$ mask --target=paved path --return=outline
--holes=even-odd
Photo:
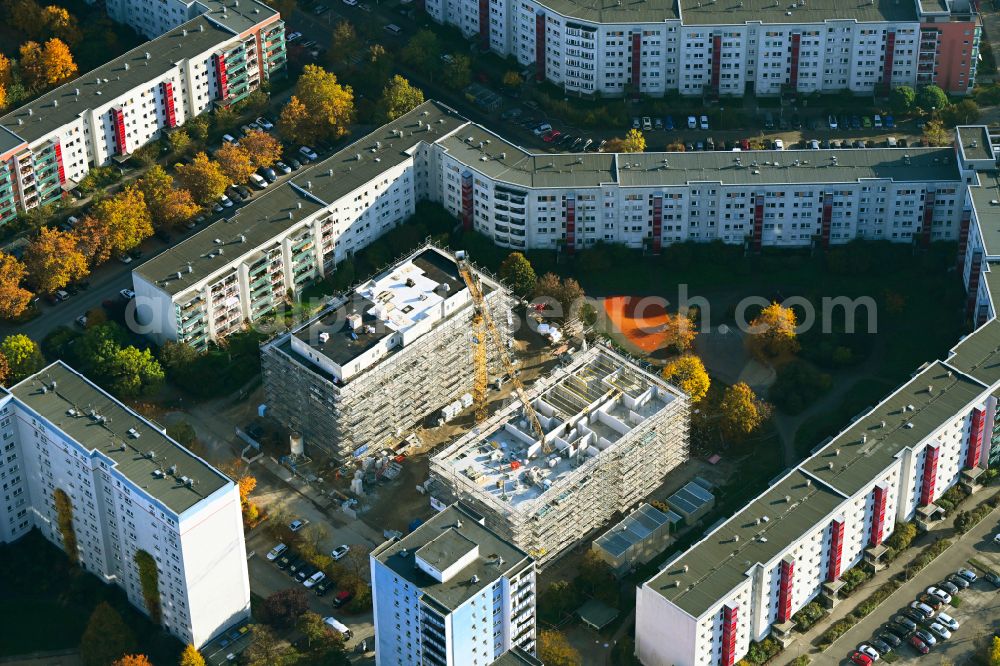
[[[956,537],[953,528],[955,512],[930,532],[920,535],[909,549],[892,563],[854,591],[850,598],[842,601],[827,617],[803,634],[795,633],[796,641],[786,649],[778,663],[789,663],[800,654],[810,654],[813,664],[840,664],[855,646],[871,637],[874,631],[901,607],[916,598],[917,593],[946,575],[966,565],[966,560],[979,548],[985,534],[996,528],[997,513],[991,514],[965,535]],[[938,539],[947,537],[958,541],[913,579],[905,584],[874,612],[841,637],[824,653],[819,653],[813,646],[814,641],[834,622],[845,617],[878,587],[900,572],[921,550]],[[1000,491],[1000,487],[992,487],[977,492],[963,504],[962,509],[969,510]]]

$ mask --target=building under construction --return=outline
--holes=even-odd
[[[634,506],[660,485],[667,474],[688,458],[688,399],[684,394],[607,347],[597,347],[577,354],[569,365],[536,382],[526,393],[544,435],[540,437],[522,403],[516,400],[431,459],[431,475],[437,482],[435,492],[447,503],[457,498],[485,516],[486,525],[534,556],[541,568],[613,518],[614,514]]]
[[[277,337],[262,347],[262,373],[269,415],[305,437],[305,446],[343,460],[395,444],[425,417],[468,394],[465,406],[469,406],[474,388],[475,354],[481,347],[473,337],[475,305],[453,255],[429,244],[334,302],[315,318],[289,333]],[[512,321],[510,296],[499,281],[463,262],[463,270],[472,271],[482,292],[483,307],[488,310],[507,346]],[[488,364],[493,371],[499,347],[487,351]]]

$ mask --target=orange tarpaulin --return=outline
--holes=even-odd
[[[665,345],[668,337],[665,328],[667,321],[667,313],[662,304],[641,297],[619,296],[604,299],[604,307],[609,319],[622,334],[634,345],[646,353],[651,353]],[[642,305],[639,312],[636,307]]]

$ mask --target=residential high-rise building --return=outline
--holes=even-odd
[[[536,581],[534,562],[530,556],[483,525],[481,517],[459,503],[444,509],[406,536],[388,540],[370,554],[377,665],[410,666],[433,664],[440,666],[486,666],[495,663],[533,663],[530,659],[518,657],[518,651],[503,657],[514,647],[532,656],[535,651],[535,615]]]
[[[119,585],[137,608],[159,619],[160,625],[183,642],[200,646],[237,621],[250,617],[250,594],[239,491],[234,482],[170,438],[158,426],[133,411],[59,361],[0,394],[0,477],[4,495],[0,504],[0,542],[14,542],[33,528],[59,547],[76,549],[66,554],[77,560],[81,568],[109,584]],[[144,585],[158,591],[154,601],[160,610],[151,612],[144,593]],[[138,561],[155,563],[154,580],[147,565],[143,574]]]
[[[476,309],[452,254],[427,245],[345,295],[334,300],[322,313],[289,333],[276,337],[262,347],[262,374],[269,415],[304,436],[306,444],[341,459],[362,455],[396,443],[425,417],[473,390],[474,376],[472,322]],[[511,296],[498,281],[477,271],[485,303],[505,340],[511,320]],[[496,351],[490,351],[487,357],[496,372]]]
[[[127,160],[133,152],[212,108],[229,105],[244,98],[285,67],[284,25],[277,13],[261,3],[241,9],[215,10],[192,19],[150,41],[0,117],[0,225],[22,212],[59,200],[64,193],[75,188],[91,168]]]

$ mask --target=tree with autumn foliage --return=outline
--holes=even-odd
[[[689,350],[697,335],[696,325],[690,316],[682,313],[673,314],[665,312],[662,327],[665,347],[675,353],[682,353]]]
[[[112,666],[153,666],[151,661],[144,654],[134,654],[132,655],[126,655],[113,662]]]
[[[710,378],[701,359],[693,354],[686,354],[672,360],[663,368],[662,375],[664,380],[678,387],[688,395],[692,403],[697,403],[706,396],[710,387]]]
[[[157,228],[171,229],[195,216],[200,209],[188,190],[175,187],[172,177],[159,165],[154,165],[138,183],[150,212],[153,225]]]
[[[39,89],[57,84],[72,78],[77,73],[78,69],[68,46],[61,40],[57,38],[51,38],[42,45],[32,41],[25,42],[20,48],[19,68],[23,77],[30,87],[34,89]]]
[[[720,404],[721,428],[724,435],[732,440],[740,440],[756,431],[771,414],[771,406],[759,398],[746,383],[740,382],[727,388],[724,393]]]
[[[66,44],[73,46],[78,45],[82,39],[82,34],[76,18],[65,8],[54,5],[50,5],[41,10],[41,20],[46,31]]]
[[[637,153],[644,152],[646,148],[646,141],[644,136],[640,130],[636,129],[630,129],[627,133],[622,143],[622,152],[629,153]]]
[[[240,142],[239,146],[246,154],[253,168],[269,167],[282,158],[282,147],[280,141],[267,132],[252,130],[246,134]]]
[[[378,106],[378,115],[386,121],[392,121],[415,108],[424,102],[424,94],[421,89],[413,85],[405,78],[397,74],[393,76],[384,88]]]
[[[10,379],[14,382],[20,381],[41,369],[45,362],[40,347],[36,341],[24,334],[13,334],[5,337],[0,343],[0,352],[7,360],[10,373]]]
[[[217,201],[230,183],[219,164],[209,159],[205,152],[199,152],[189,164],[177,164],[176,169],[177,176],[184,188],[190,192],[195,201],[204,206]]]
[[[188,644],[185,648],[180,658],[179,666],[206,666],[206,662],[204,658],[198,650],[192,644]]]
[[[796,336],[797,318],[794,310],[774,302],[767,306],[751,321],[748,333],[747,342],[748,348],[754,356],[761,360],[767,360],[786,355],[791,355],[798,351],[800,346]]]
[[[339,138],[345,134],[354,116],[354,97],[352,87],[338,83],[336,75],[315,64],[307,64],[296,84],[294,93],[290,101],[282,111],[279,121],[279,129],[284,137],[292,141],[310,144],[318,140]]]
[[[254,173],[255,169],[247,152],[241,147],[231,143],[226,143],[215,152],[214,158],[229,182],[242,184],[250,180],[250,176]]]
[[[92,207],[90,214],[83,219],[76,229],[76,233],[81,251],[88,257],[92,266],[105,262],[112,256],[120,256],[127,253],[153,234],[152,219],[142,191],[137,184],[132,184],[113,196],[100,201]]]
[[[578,666],[583,663],[580,653],[573,647],[564,634],[556,630],[544,629],[538,633],[537,653],[538,659],[548,666]]]
[[[88,264],[86,256],[79,250],[77,238],[75,234],[42,226],[38,236],[25,248],[24,259],[30,282],[38,293],[51,294],[67,285],[88,275]]]
[[[22,281],[27,274],[27,270],[24,264],[12,255],[0,252],[0,318],[11,319],[18,317],[25,311],[32,298],[32,293],[21,286]]]

